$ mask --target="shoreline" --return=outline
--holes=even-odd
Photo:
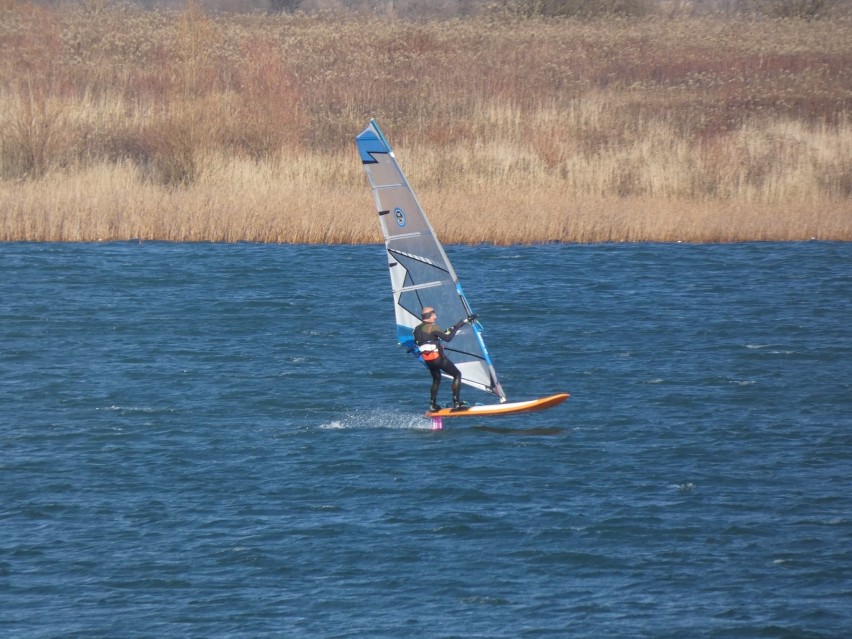
[[[467,193],[450,194],[426,190],[418,195],[438,236],[444,244],[489,244],[497,246],[558,243],[575,244],[620,243],[727,243],[750,242],[852,241],[852,211],[846,202],[788,206],[655,200],[646,198],[562,201],[559,192],[532,194],[496,190],[478,199]],[[107,207],[99,209],[83,196],[69,201],[55,194],[47,202],[19,197],[0,188],[0,242],[95,242],[128,241],[319,244],[381,244],[382,238],[367,183],[363,188],[312,201],[305,199],[304,192],[269,193],[265,198],[240,197],[240,190],[232,192],[233,208],[219,208],[209,193],[180,193],[181,208],[172,208],[170,200],[106,197]],[[281,203],[299,201],[297,208]]]

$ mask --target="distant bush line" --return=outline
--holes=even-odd
[[[450,242],[840,240],[852,240],[852,22],[848,19],[741,19],[661,13],[659,3],[643,16],[543,17],[546,2],[530,15],[495,10],[460,19],[422,20],[378,17],[372,12],[212,13],[196,2],[174,11],[93,1],[53,6],[0,0],[0,240],[78,241],[138,238],[180,241],[380,242],[369,189],[352,140],[372,116],[380,122],[443,240]]]

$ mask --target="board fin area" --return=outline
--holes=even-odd
[[[562,403],[571,396],[567,393],[556,394],[532,400],[489,405],[477,405],[461,409],[443,408],[437,411],[426,411],[425,416],[434,419],[432,420],[454,417],[490,416],[516,414],[547,409]]]

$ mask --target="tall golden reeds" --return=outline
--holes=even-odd
[[[849,22],[697,19],[525,20],[496,17],[421,23],[290,15],[208,15],[193,3],[177,13],[91,3],[51,7],[5,2],[0,21],[0,240],[103,240],[139,238],[181,241],[378,242],[371,197],[352,140],[372,115],[378,119],[443,239],[449,242],[635,241],[852,240],[852,41]]]

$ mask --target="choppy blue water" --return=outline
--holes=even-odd
[[[800,244],[448,247],[511,400],[568,390],[573,397],[561,407],[528,416],[449,421],[435,432],[421,416],[428,399],[428,373],[395,345],[383,247],[124,244],[94,245],[0,244],[0,633],[5,637],[678,637],[845,637],[852,620],[852,244]]]

